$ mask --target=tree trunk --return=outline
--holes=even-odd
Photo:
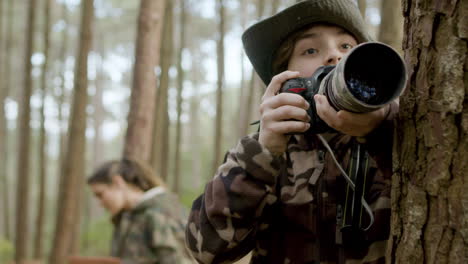
[[[366,17],[367,4],[367,0],[358,0],[358,7],[363,18],[365,19]],[[391,2],[394,0],[390,1],[386,0],[382,0],[382,2]],[[394,6],[390,7],[393,8],[394,8]],[[399,5],[399,4],[400,3],[396,4]]]
[[[46,185],[47,171],[46,167],[48,162],[46,149],[47,143],[47,137],[45,127],[45,103],[47,88],[47,78],[49,58],[49,48],[50,16],[51,0],[46,0],[44,6],[44,15],[45,19],[44,28],[44,63],[42,68],[41,85],[42,104],[40,109],[41,121],[39,140],[39,178],[39,198],[37,202],[37,206],[36,231],[34,243],[34,259],[42,259],[43,255],[44,227],[44,220],[46,208],[45,209],[46,203]]]
[[[169,145],[169,128],[168,105],[168,91],[170,78],[169,77],[169,69],[173,62],[173,0],[166,0],[165,5],[165,10],[163,30],[163,37],[161,47],[161,60],[160,64],[161,70],[161,75],[158,89],[157,89],[155,113],[153,145],[152,154],[152,163],[155,171],[167,182],[168,161],[167,156]]]
[[[58,189],[57,193],[58,197],[62,197],[66,191],[63,186],[64,178],[67,176],[62,173],[63,171],[64,159],[66,147],[66,138],[67,140],[66,125],[67,121],[64,117],[63,112],[66,91],[65,86],[65,78],[67,65],[66,64],[67,55],[68,37],[68,31],[67,31],[69,20],[67,5],[64,3],[62,3],[62,18],[65,23],[62,33],[61,45],[59,53],[60,60],[62,64],[62,71],[60,75],[60,87],[57,95],[58,103],[58,117],[59,131],[58,148],[59,152],[57,176],[58,174],[58,181],[57,183]],[[57,212],[59,209],[59,204],[61,200],[57,199],[56,207],[54,211]]]
[[[245,71],[244,67],[245,59],[245,54],[244,50],[241,50],[240,59],[241,57],[240,68],[241,72],[240,89],[239,104],[238,102],[239,107],[238,112],[239,113],[238,120],[238,125],[237,138],[240,138],[244,136],[247,129],[246,128],[248,124],[248,120],[246,120],[247,115],[245,113],[246,109],[244,104],[246,97],[247,88],[245,84]],[[246,12],[247,5],[246,4],[246,0],[241,0],[240,5],[241,27],[245,31],[247,17]]]
[[[239,126],[239,138],[248,134],[249,125],[251,121],[252,114],[254,107],[258,102],[254,102],[255,92],[255,79],[257,74],[254,69],[251,70],[249,84],[247,89],[248,93],[244,98],[245,104],[242,104],[241,110],[239,111],[241,115]],[[264,10],[264,0],[258,0],[257,5],[257,18],[259,19],[263,16]]]
[[[60,201],[57,216],[53,249],[50,258],[50,263],[55,264],[66,263],[66,258],[69,250],[72,244],[73,234],[77,224],[79,224],[80,211],[79,199],[80,199],[82,190],[79,186],[83,179],[85,158],[85,149],[86,141],[85,137],[86,121],[86,109],[88,96],[87,89],[88,83],[87,72],[88,55],[91,46],[92,32],[92,24],[94,13],[93,0],[85,0],[81,2],[82,13],[81,18],[80,41],[75,69],[74,88],[74,94],[72,108],[69,125],[69,134],[66,154],[64,158],[63,169],[64,178],[62,187],[64,191],[61,197],[57,197]]]
[[[99,52],[100,56],[99,65],[97,68],[97,73],[95,83],[95,94],[92,102],[94,111],[93,114],[93,122],[95,134],[94,136],[93,151],[93,168],[97,168],[99,166],[103,163],[104,151],[105,147],[103,143],[102,130],[102,125],[105,120],[105,111],[103,103],[103,95],[105,84],[105,75],[103,63],[105,57],[104,40],[103,33],[101,30],[100,34],[95,34],[100,36],[98,47]]]
[[[220,164],[221,157],[221,151],[223,134],[222,131],[223,109],[223,97],[224,75],[224,48],[225,26],[225,17],[224,0],[217,0],[217,7],[219,18],[219,22],[218,27],[219,33],[217,41],[217,80],[216,103],[216,114],[215,131],[214,152],[212,168],[212,172],[211,175],[214,175],[217,169]]]
[[[190,107],[190,149],[191,153],[200,153],[200,141],[201,140],[200,133],[200,120],[199,115],[200,111],[199,107],[200,105],[199,84],[199,80],[198,71],[194,71],[195,76],[193,78],[193,82],[194,92],[191,98]],[[191,184],[191,188],[198,190],[202,184],[203,180],[201,171],[202,167],[202,159],[201,155],[193,155],[191,163],[191,172],[190,176],[192,181]]]
[[[391,248],[387,263],[468,263],[468,191],[468,101],[466,100],[468,83],[468,1],[449,1],[405,0],[403,6],[405,21],[405,36],[403,48],[408,66],[409,80],[407,89],[401,100],[396,139],[392,196],[392,219]]]
[[[182,66],[183,52],[185,45],[185,39],[186,17],[186,5],[185,0],[180,0],[180,8],[181,10],[179,16],[180,29],[179,46],[177,66],[177,113],[176,134],[174,166],[174,192],[178,194],[180,193],[180,172],[181,162],[180,158],[181,138],[182,127],[181,124],[182,106],[183,100],[182,95],[183,91],[184,71]]]
[[[3,204],[2,202],[3,214],[3,228],[4,236],[7,240],[11,240],[10,231],[10,214],[9,193],[8,189],[10,185],[8,179],[7,163],[6,161],[7,155],[5,155],[7,149],[8,135],[7,123],[5,109],[6,98],[8,94],[7,93],[9,83],[5,82],[6,83],[1,82],[0,85],[0,179],[2,196]],[[5,61],[8,53],[4,46],[4,40],[8,41],[7,32],[3,33],[3,22],[0,18],[0,60]],[[0,64],[0,79],[5,81],[6,77],[5,65],[8,69],[10,64]],[[3,1],[0,5],[0,13],[3,13]],[[11,15],[10,13],[7,20],[11,20]],[[13,1],[9,1],[11,7]],[[12,22],[11,21],[7,21],[7,25]]]
[[[141,0],[140,11],[138,21],[138,28],[135,53],[136,57],[133,74],[133,80],[127,131],[125,139],[124,152],[123,156],[137,158],[149,162],[151,153],[153,129],[153,121],[155,90],[157,78],[154,70],[159,62],[159,58],[161,31],[163,20],[164,0]]]
[[[280,1],[278,0],[273,0],[271,7],[272,5],[272,15],[276,14],[278,12],[279,4]]]
[[[403,30],[403,17],[401,7],[401,0],[386,0],[381,2],[381,23],[379,29],[379,35],[378,40],[389,45],[401,52],[402,48]]]
[[[36,0],[30,0],[28,6],[25,54],[24,67],[24,87],[19,117],[19,130],[18,145],[19,149],[18,154],[17,182],[16,221],[15,258],[16,263],[22,263],[27,257],[28,238],[29,230],[28,226],[29,214],[29,178],[30,128],[29,124],[30,120],[30,100],[32,92],[31,58],[34,48],[35,11],[36,7]]]

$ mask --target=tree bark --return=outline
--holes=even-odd
[[[36,0],[30,0],[27,6],[28,10],[27,21],[26,39],[24,67],[24,87],[20,109],[19,119],[18,156],[17,180],[16,222],[15,257],[16,263],[22,263],[27,257],[28,236],[29,232],[28,224],[29,214],[29,178],[30,128],[29,124],[30,120],[30,100],[32,92],[32,77],[31,72],[32,66],[30,58],[31,58],[34,48],[35,13],[36,5]]]
[[[217,80],[216,103],[216,112],[215,131],[214,152],[212,168],[212,172],[211,175],[214,175],[217,169],[220,164],[221,157],[221,150],[223,134],[222,130],[223,112],[223,97],[224,75],[224,48],[225,26],[225,17],[224,0],[217,0],[217,7],[219,18],[218,28],[217,51]]]
[[[36,230],[34,244],[34,259],[42,259],[43,255],[44,227],[44,222],[46,207],[46,201],[47,162],[48,162],[46,149],[47,143],[47,136],[45,126],[45,102],[47,90],[47,77],[49,61],[49,47],[51,12],[50,13],[51,5],[51,0],[46,0],[44,4],[44,15],[45,19],[44,28],[44,63],[42,67],[41,86],[41,90],[42,102],[40,110],[41,122],[39,140],[39,198],[37,201],[37,207]]]
[[[180,154],[181,143],[182,123],[181,125],[182,106],[183,100],[182,95],[183,91],[184,71],[182,65],[183,55],[183,51],[185,47],[185,43],[186,15],[186,5],[185,0],[180,0],[180,10],[179,19],[180,27],[179,46],[177,66],[177,113],[176,134],[174,166],[174,184],[173,189],[175,193],[180,194],[180,175],[181,159]]]
[[[159,85],[157,90],[155,111],[154,118],[154,130],[152,156],[152,163],[155,171],[163,180],[167,181],[168,162],[167,155],[169,148],[169,127],[168,104],[169,74],[169,70],[173,62],[173,0],[165,0],[165,7],[163,29],[163,37],[161,45],[161,58],[160,63],[161,73]]]
[[[155,91],[157,78],[154,70],[159,62],[159,55],[161,35],[161,31],[163,20],[164,0],[141,0],[140,11],[138,21],[138,29],[135,53],[136,57],[133,74],[133,80],[129,114],[128,115],[128,126],[126,134],[123,155],[126,157],[131,157],[150,162],[151,149],[152,145],[154,105]]]
[[[75,70],[73,103],[72,108],[69,125],[69,134],[66,154],[64,158],[63,169],[64,178],[62,187],[64,191],[61,196],[57,216],[53,249],[50,258],[50,263],[55,264],[66,263],[66,258],[73,243],[72,241],[74,232],[79,224],[80,210],[80,203],[76,200],[80,201],[82,189],[78,187],[83,180],[85,157],[85,149],[86,141],[85,137],[86,121],[86,110],[88,95],[87,89],[88,83],[87,72],[88,54],[90,50],[92,37],[92,24],[94,13],[93,0],[83,0],[81,4],[82,11],[81,18],[80,41]]]
[[[381,23],[379,29],[379,33],[378,40],[389,45],[401,52],[402,50],[403,28],[403,17],[401,7],[401,0],[386,0],[381,2]]]
[[[403,7],[405,22],[404,53],[408,66],[409,80],[407,89],[401,99],[401,103],[396,136],[393,185],[392,192],[392,216],[391,247],[388,257],[388,263],[468,263],[468,191],[468,102],[466,98],[468,90],[468,1],[455,1],[403,0]]]

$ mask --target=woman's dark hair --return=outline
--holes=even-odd
[[[122,177],[124,181],[135,186],[141,190],[146,191],[154,187],[159,186],[163,186],[164,184],[161,178],[156,175],[152,170],[150,166],[142,162],[135,159],[128,158],[124,158],[121,160],[117,160],[109,161],[105,163],[100,167],[88,178],[87,183],[90,184],[102,183],[107,184],[112,184],[112,176],[118,175]]]

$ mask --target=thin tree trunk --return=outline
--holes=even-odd
[[[32,92],[31,58],[34,48],[35,13],[36,5],[36,0],[30,0],[28,6],[27,24],[24,69],[24,88],[22,96],[22,104],[20,108],[19,123],[18,151],[17,174],[18,179],[17,184],[16,219],[15,259],[16,263],[22,263],[27,257],[28,238],[29,230],[28,226],[29,212],[29,178],[30,128],[29,124],[30,120],[30,100]]]
[[[247,86],[245,84],[245,72],[244,65],[245,57],[243,49],[241,52],[241,72],[240,91],[239,104],[238,129],[237,133],[239,138],[243,137],[246,133],[248,124],[249,123],[247,119],[248,115],[246,113],[247,110],[244,103],[246,100],[246,90]],[[241,26],[244,31],[246,24],[246,0],[241,0],[240,6]]]
[[[177,65],[177,115],[176,132],[175,151],[175,155],[174,162],[175,160],[174,171],[174,187],[173,189],[175,193],[180,193],[180,169],[181,163],[180,159],[181,137],[181,129],[182,102],[183,98],[182,97],[183,90],[184,72],[182,67],[183,51],[185,44],[185,38],[186,16],[186,7],[185,0],[180,0],[180,7],[181,11],[179,15],[180,30],[178,58]]]
[[[159,56],[161,36],[161,30],[163,21],[164,9],[164,0],[141,0],[140,12],[138,20],[138,29],[135,54],[136,58],[134,66],[132,91],[131,95],[130,110],[128,116],[128,126],[125,139],[124,152],[124,156],[136,158],[149,162],[151,153],[153,130],[153,122],[155,90],[157,78],[154,69],[159,64]]]
[[[65,98],[66,91],[65,87],[66,63],[68,40],[68,24],[69,20],[67,7],[65,3],[62,3],[62,18],[65,22],[65,26],[62,32],[61,46],[59,54],[60,60],[62,64],[62,71],[60,77],[60,87],[58,93],[58,117],[59,131],[58,148],[59,152],[58,163],[59,164],[58,169],[57,175],[58,181],[57,183],[58,189],[57,193],[58,197],[62,197],[65,192],[63,185],[66,175],[63,174],[64,159],[66,147],[66,143],[67,133],[65,132],[66,124],[65,126],[66,121],[63,114],[63,110]],[[57,199],[57,203],[54,211],[57,212],[59,208],[60,199]]]
[[[194,89],[193,90],[194,92],[191,99],[190,106],[190,139],[191,153],[200,153],[200,139],[201,141],[200,132],[200,123],[199,112],[200,99],[198,86],[199,84],[199,80],[198,71],[194,71],[193,84]],[[201,155],[192,155],[192,163],[191,178],[193,182],[192,188],[197,189],[202,185],[203,177],[202,179],[201,166],[202,164]]]
[[[400,51],[402,50],[403,28],[403,17],[401,7],[401,0],[386,0],[381,2],[381,22],[379,31],[379,35],[378,40],[389,45]]]
[[[169,147],[169,128],[168,105],[169,72],[169,69],[173,62],[173,0],[166,0],[163,30],[163,37],[161,45],[161,60],[160,64],[161,70],[161,75],[158,89],[157,89],[155,113],[153,145],[152,154],[152,163],[156,172],[167,182],[167,172],[168,164],[167,155]]]
[[[0,140],[3,139],[4,145],[3,144],[4,149],[2,152],[4,156],[0,162],[3,162],[0,168],[3,168],[5,174],[4,175],[5,179],[3,196],[4,202],[4,212],[5,236],[7,240],[13,240],[12,230],[14,229],[14,220],[12,225],[10,225],[11,215],[10,204],[10,189],[12,184],[9,180],[9,167],[10,155],[5,155],[7,150],[10,143],[8,132],[8,126],[4,110],[4,108],[0,111],[4,111],[1,115],[4,119],[4,136]],[[2,107],[5,102],[5,100],[9,93],[11,84],[11,79],[10,77],[12,65],[12,53],[13,31],[14,22],[13,15],[14,6],[15,0],[10,0],[7,12],[7,26],[6,37],[5,56],[6,54],[5,63],[5,69],[3,79],[3,94],[4,98],[2,102]]]
[[[251,70],[249,84],[248,89],[248,93],[245,100],[245,104],[243,108],[245,108],[243,114],[243,118],[241,118],[241,124],[239,124],[240,130],[240,136],[244,136],[248,133],[249,125],[252,121],[251,119],[254,107],[258,103],[254,101],[256,90],[256,83],[255,79],[257,74],[254,69]],[[264,0],[258,0],[257,5],[257,18],[259,19],[263,16],[265,3]]]
[[[276,14],[278,12],[279,4],[280,1],[278,0],[273,0],[272,3],[272,15]]]
[[[358,7],[363,18],[365,19],[366,17],[367,4],[367,0],[358,0]],[[382,0],[382,2],[388,1],[386,0]]]
[[[47,171],[47,162],[48,162],[46,149],[47,143],[47,137],[45,127],[45,102],[47,90],[47,77],[49,61],[49,36],[51,20],[50,17],[51,0],[46,0],[44,7],[44,15],[45,19],[44,28],[44,54],[45,60],[42,68],[41,85],[42,104],[40,109],[41,119],[41,123],[39,139],[39,175],[40,179],[39,192],[39,198],[37,202],[38,207],[36,222],[36,231],[34,243],[34,259],[43,259],[44,224],[44,220],[46,208],[45,197],[46,193]]]
[[[104,60],[105,56],[105,50],[103,46],[104,41],[103,32],[101,32],[95,36],[99,36],[98,48],[100,56],[99,64],[96,77],[95,84],[95,94],[92,101],[94,110],[93,117],[93,122],[95,134],[94,138],[93,151],[93,168],[96,168],[105,161],[103,160],[104,154],[104,147],[102,133],[102,125],[105,119],[105,111],[103,103],[103,95],[105,84]]]
[[[392,214],[391,249],[386,263],[442,263],[455,264],[468,263],[468,210],[467,206],[468,202],[468,102],[466,98],[468,83],[468,1],[449,1],[405,0],[403,6],[405,19],[404,50],[408,66],[409,80],[407,89],[401,99],[394,153],[394,170],[392,196]]]
[[[212,167],[212,171],[211,175],[214,175],[217,169],[220,164],[221,157],[221,151],[223,134],[222,130],[223,110],[223,97],[224,75],[224,48],[225,26],[225,17],[224,0],[217,0],[217,7],[219,18],[218,29],[217,52],[217,80],[216,103],[216,116],[215,129],[214,154]]]
[[[9,185],[6,159],[7,141],[8,134],[7,123],[5,112],[5,106],[7,94],[7,83],[0,82],[0,179],[2,195],[2,201],[3,199],[2,207],[4,212],[3,217],[3,230],[5,239],[10,239],[9,208],[9,194],[8,189]],[[4,62],[7,53],[4,49],[4,41],[2,40],[7,40],[6,34],[3,33],[3,19],[0,17],[0,60]],[[4,80],[6,76],[4,66],[6,65],[0,64],[0,79]],[[0,13],[3,13],[3,1],[0,4]],[[7,64],[6,67],[10,67]]]
[[[74,89],[73,103],[69,125],[69,133],[67,149],[63,165],[63,174],[67,176],[63,178],[63,186],[64,192],[60,198],[59,208],[57,216],[53,249],[50,258],[50,263],[55,264],[66,263],[66,259],[68,252],[72,245],[73,233],[79,223],[78,218],[80,217],[79,204],[76,200],[80,198],[82,190],[78,187],[82,181],[84,173],[85,153],[85,149],[86,109],[88,96],[87,89],[88,84],[87,71],[88,54],[91,46],[92,32],[91,27],[94,15],[93,0],[84,0],[81,4],[82,11],[81,18],[80,41],[75,70]]]

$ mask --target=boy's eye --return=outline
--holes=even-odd
[[[313,48],[312,48],[305,50],[305,52],[303,53],[308,54],[314,54],[318,52],[319,51]]]
[[[342,44],[342,48],[345,49],[351,49],[354,47],[350,44],[346,43],[344,44]]]

